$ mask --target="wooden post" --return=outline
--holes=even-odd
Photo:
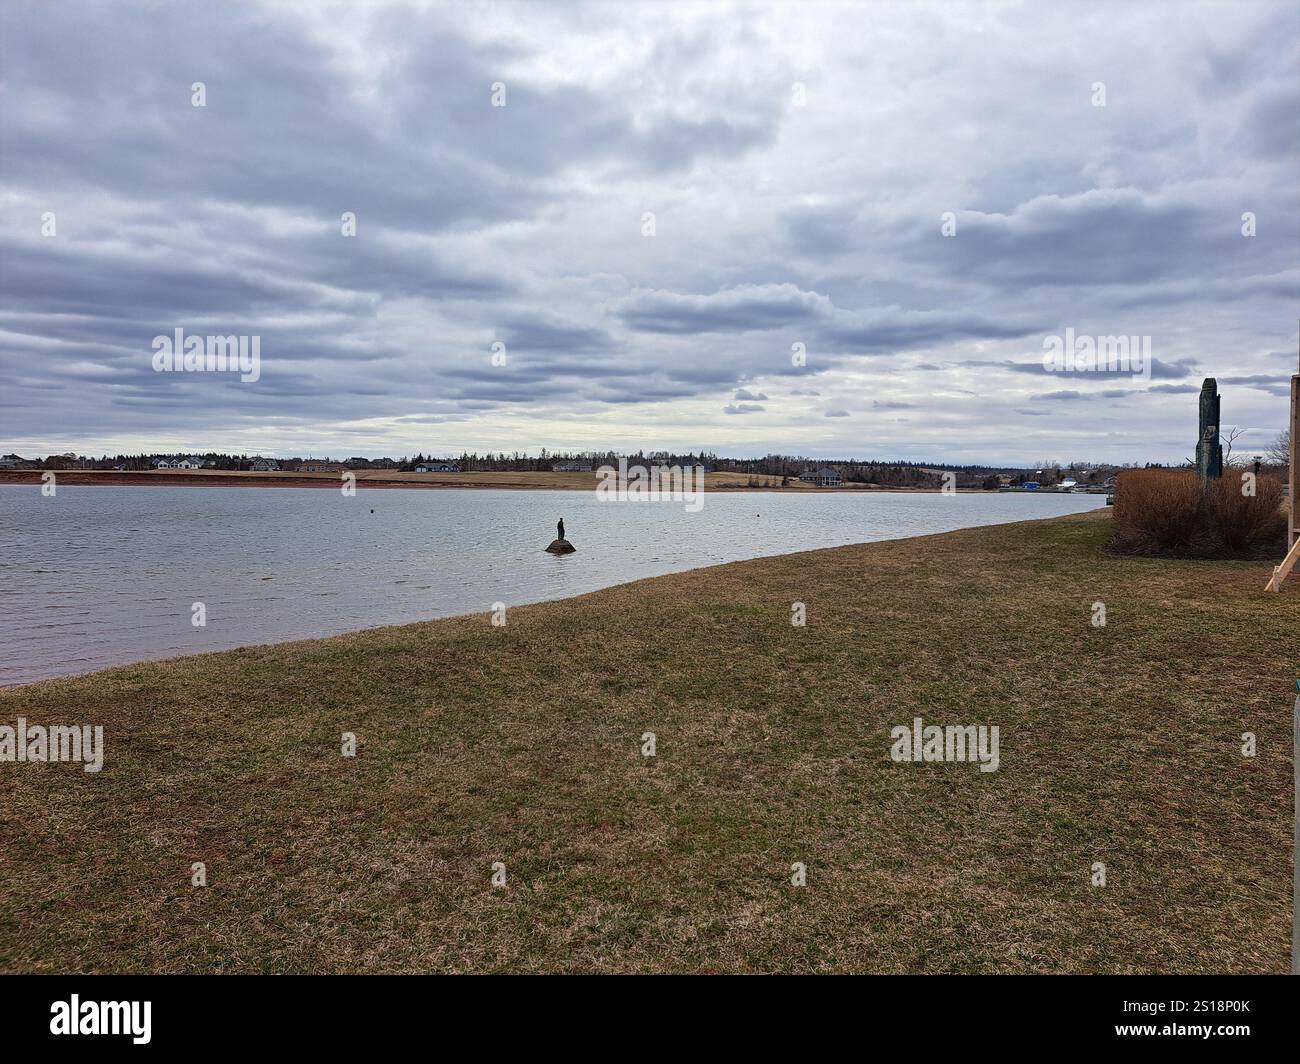
[[[1290,418],[1289,521],[1289,536],[1288,545],[1293,546],[1300,537],[1300,502],[1297,498],[1297,490],[1300,485],[1300,474],[1298,458],[1300,454],[1300,373],[1291,378]]]
[[[1266,587],[1269,591],[1280,592],[1282,584],[1290,573],[1300,562],[1300,500],[1297,496],[1300,485],[1300,372],[1292,377],[1291,386],[1289,428],[1290,435],[1288,521],[1288,552],[1282,563],[1274,571]]]

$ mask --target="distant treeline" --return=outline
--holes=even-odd
[[[838,472],[845,482],[877,484],[898,487],[934,487],[942,483],[942,471],[955,472],[959,486],[996,486],[996,477],[1015,484],[1034,479],[1046,485],[1060,480],[1067,469],[1082,482],[1097,481],[1112,474],[1119,466],[1078,461],[1067,468],[1050,460],[1030,468],[971,464],[964,465],[898,460],[820,459],[797,455],[770,454],[753,458],[728,458],[707,451],[681,453],[665,451],[626,453],[611,451],[549,451],[544,448],[537,454],[463,452],[458,456],[417,453],[413,456],[372,458],[290,457],[272,459],[280,469],[322,468],[413,470],[416,466],[433,461],[452,463],[460,472],[494,471],[539,472],[560,469],[594,469],[604,465],[616,466],[622,457],[630,464],[704,466],[706,470],[760,477],[794,478],[811,470],[829,468]],[[144,470],[157,467],[161,461],[187,460],[195,467],[232,471],[251,470],[262,456],[213,452],[166,453],[105,455],[98,458],[68,454],[29,459],[12,454],[2,456],[6,468]]]

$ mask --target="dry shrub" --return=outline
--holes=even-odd
[[[1284,542],[1285,516],[1282,507],[1283,492],[1280,478],[1259,476],[1254,496],[1243,493],[1242,469],[1231,468],[1203,489],[1199,476],[1190,470],[1133,470],[1120,473],[1116,482],[1114,517],[1117,533],[1112,547],[1125,552],[1206,558],[1265,552]]]
[[[1115,488],[1114,517],[1117,533],[1115,546],[1119,549],[1140,553],[1163,553],[1180,554],[1189,552],[1196,534],[1202,494],[1200,478],[1195,472],[1181,470],[1127,470],[1118,475]]]
[[[1244,494],[1243,470],[1227,469],[1222,476],[1213,482],[1206,493],[1206,502],[1213,529],[1221,546],[1231,552],[1245,551],[1256,545],[1273,542],[1283,536],[1286,520],[1282,507],[1283,487],[1280,478],[1260,475],[1256,480],[1254,496]]]

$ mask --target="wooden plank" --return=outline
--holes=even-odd
[[[1300,500],[1297,496],[1300,485],[1300,419],[1300,373],[1292,377],[1291,387],[1290,420],[1289,517],[1288,529],[1289,533],[1288,545],[1293,545],[1300,540]]]
[[[1281,564],[1275,570],[1266,587],[1266,591],[1280,592],[1282,583],[1300,560],[1300,539],[1297,539]]]

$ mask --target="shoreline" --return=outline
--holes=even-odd
[[[1113,523],[1098,511],[745,560],[513,608],[502,627],[481,613],[129,666],[0,691],[0,720],[103,726],[102,772],[71,764],[5,765],[9,842],[0,893],[11,931],[0,967],[11,972],[637,972],[1153,972],[1267,973],[1289,970],[1291,812],[1290,717],[1267,709],[1292,699],[1300,588],[1266,597],[1256,564],[1140,560],[1104,552]],[[999,766],[913,763],[890,755],[894,728],[924,723],[1000,727]],[[1116,869],[1102,909],[1088,877],[1096,860]],[[1260,753],[1245,764],[1237,745],[1247,704]],[[1110,625],[1090,625],[1092,601],[1107,603]],[[204,861],[210,886],[192,890],[192,863]],[[792,861],[806,866],[807,890],[790,883]],[[791,625],[794,601],[807,604],[807,625]]]
[[[222,471],[130,471],[54,470],[58,486],[237,487],[339,489],[341,473]],[[356,488],[395,490],[480,490],[595,491],[599,481],[595,473],[500,472],[492,471],[466,474],[402,473],[390,471],[356,470]],[[780,492],[788,494],[915,493],[938,494],[937,488],[848,483],[838,487],[822,487],[794,482],[784,486],[777,484],[748,484],[749,474],[712,472],[705,474],[705,492]],[[43,470],[0,470],[0,485],[41,485]],[[995,495],[1000,493],[979,488],[957,488],[957,494]],[[1021,494],[1061,495],[1050,489],[1039,492],[1017,492]],[[1076,494],[1105,494],[1100,492],[1072,492]],[[780,478],[755,474],[769,480]]]
[[[980,529],[1029,525],[1108,513],[1110,508],[1104,506],[1071,514],[998,522],[918,535],[863,541],[858,543],[809,548],[773,554],[762,554],[734,561],[708,564],[686,569],[681,569],[606,585],[597,589],[519,604],[516,609],[571,601],[606,591],[689,574],[697,574],[732,566],[851,548],[862,548],[878,543],[908,543]],[[97,666],[84,671],[65,673],[33,680],[0,683],[0,693],[44,683],[88,678],[110,670],[181,661],[209,655],[235,653],[258,649],[268,649],[349,637],[378,630],[482,617],[486,611],[476,611],[346,629],[329,635],[301,637],[132,660]]]

